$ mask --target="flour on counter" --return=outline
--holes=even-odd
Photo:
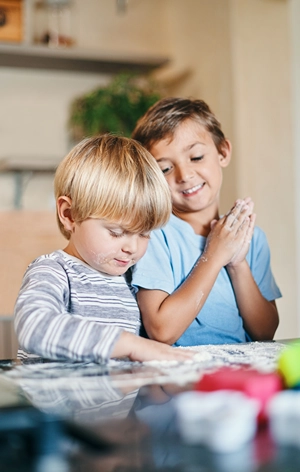
[[[146,361],[145,360],[144,365],[159,366],[166,366],[170,367],[173,366],[177,366],[180,364],[193,364],[196,362],[204,362],[211,361],[212,359],[212,355],[208,352],[202,351],[204,352],[196,352],[193,357],[194,358],[190,359],[181,362],[179,361],[173,360],[167,361],[169,360],[163,360],[159,361],[159,360]],[[188,348],[188,349],[192,350],[196,349],[192,349]]]
[[[286,348],[286,344],[278,342],[252,342],[243,344],[204,345],[182,348],[194,351],[195,355],[193,359],[181,362],[173,361],[150,361],[142,363],[129,361],[128,359],[112,359],[105,365],[90,363],[77,363],[59,362],[31,363],[11,366],[11,370],[7,368],[0,374],[17,382],[26,379],[30,383],[35,383],[43,379],[51,379],[61,386],[77,384],[77,378],[86,378],[85,382],[92,378],[106,376],[112,387],[117,388],[138,388],[144,385],[173,383],[177,385],[184,385],[199,380],[204,373],[225,366],[237,367],[242,366],[256,369],[261,372],[267,373],[276,371],[278,358],[281,352]]]
[[[279,342],[269,341],[271,342],[256,342],[215,345],[205,345],[182,348],[196,351],[196,356],[203,354],[209,354],[212,359],[208,368],[213,366],[218,367],[227,365],[242,365],[251,367],[264,372],[272,372],[276,367],[279,354],[287,347],[287,345]]]
[[[238,367],[243,366],[255,369],[266,374],[276,370],[278,358],[281,352],[286,348],[285,344],[277,342],[249,342],[251,343],[239,344],[205,345],[182,348],[195,351],[194,359],[182,362],[174,361],[149,361],[141,364],[142,368],[137,376],[129,375],[125,373],[117,376],[113,381],[115,386],[121,386],[133,381],[136,386],[146,381],[150,384],[155,384],[174,383],[178,385],[184,385],[199,380],[204,373],[208,371],[212,371],[224,366]]]
[[[149,361],[142,363],[145,365],[159,366],[160,367],[166,366],[170,367],[174,366],[191,364],[196,367],[199,363],[208,368],[217,367],[227,365],[247,365],[262,371],[273,371],[275,367],[279,353],[287,346],[283,344],[272,342],[251,342],[253,343],[241,344],[204,345],[185,347],[181,347],[177,349],[187,349],[195,352],[193,359],[187,360],[182,362],[178,361]]]

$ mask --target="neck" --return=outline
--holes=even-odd
[[[174,211],[173,208],[173,214],[177,217],[190,224],[194,230],[195,234],[207,237],[210,232],[211,228],[211,222],[215,219],[219,219],[219,214],[217,209],[214,211],[203,210],[199,212],[192,212],[190,213]]]

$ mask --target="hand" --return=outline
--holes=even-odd
[[[148,339],[137,337],[137,341],[135,344],[134,348],[129,357],[132,361],[138,361],[142,362],[155,360],[158,361],[173,361],[182,362],[190,360],[194,358],[195,352],[188,350],[177,348],[172,347],[167,344]]]
[[[174,361],[181,362],[193,359],[195,352],[189,350],[174,348],[167,344],[144,338],[125,331],[123,331],[117,341],[111,354],[111,357],[128,357],[130,360],[142,362],[155,360],[160,361]]]
[[[228,267],[235,267],[243,261],[244,261],[248,252],[254,230],[256,217],[256,214],[251,214],[250,216],[250,220],[243,244],[242,245],[239,252],[238,251],[227,266]]]
[[[211,224],[211,231],[208,236],[205,249],[201,259],[206,260],[212,257],[218,258],[222,266],[225,266],[232,262],[237,263],[244,258],[247,253],[253,232],[255,219],[255,215],[252,215],[253,205],[251,198],[249,197],[243,200],[237,200],[234,206],[227,214],[218,220],[213,220]]]
[[[252,213],[253,211],[254,204],[250,197],[248,197],[244,199],[245,204],[248,205],[249,220],[249,224],[246,232],[244,240],[239,252],[238,251],[227,266],[231,267],[236,266],[240,263],[245,260],[247,254],[249,249],[249,245],[250,245],[254,230],[256,217],[256,214]]]

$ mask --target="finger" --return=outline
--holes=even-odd
[[[247,214],[250,215],[253,213],[254,206],[254,202],[252,200],[250,201],[245,204],[245,208],[247,208]]]
[[[241,201],[237,204],[237,205],[226,217],[226,225],[228,228],[232,228],[236,225],[241,224],[241,223],[248,215],[248,206],[243,203],[245,202]]]
[[[253,204],[252,198],[250,197],[246,197],[243,199],[246,204],[250,204],[252,202]]]
[[[236,232],[244,232],[246,237],[249,227],[250,221],[250,217],[248,216],[246,216],[240,223],[236,228]]]
[[[242,205],[243,200],[241,199],[237,199],[234,204],[231,208],[225,215],[225,217],[231,214],[235,209],[241,205]]]
[[[242,202],[242,205],[244,209],[244,210],[242,211],[247,210],[249,215],[253,212],[254,204],[254,203],[251,198],[252,197],[245,197],[245,198],[241,200],[237,200],[237,202]]]
[[[218,221],[218,220],[215,219],[211,221],[210,226],[211,230],[215,227]]]
[[[256,216],[255,214],[251,214],[251,215],[244,214],[243,219],[242,216],[236,220],[240,223],[234,227],[235,233],[239,236],[239,240],[241,237],[245,244],[246,242],[248,245],[251,241],[254,229]]]
[[[251,216],[251,221],[253,225],[253,228],[255,226],[256,218],[257,216],[254,212]]]
[[[250,220],[247,232],[247,236],[249,240],[249,237],[251,241],[254,231],[256,218],[256,214],[252,214],[250,217]]]
[[[245,236],[245,243],[250,246],[253,235],[254,232],[256,215],[254,214],[253,214],[249,217],[247,230]]]
[[[229,229],[233,229],[232,228],[237,221],[237,214],[236,214],[233,212],[226,217],[225,222],[225,227]]]
[[[236,220],[237,218],[241,223],[243,222],[245,218],[250,217],[252,214],[253,209],[254,205],[252,201],[250,203],[244,204],[241,210],[239,215],[236,216]]]

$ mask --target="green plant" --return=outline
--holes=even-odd
[[[74,100],[71,105],[69,123],[72,138],[76,141],[81,139],[85,136],[90,136],[101,133],[109,132],[119,134],[126,136],[130,136],[138,119],[145,113],[148,108],[161,98],[162,91],[159,85],[150,79],[145,77],[139,76],[129,73],[122,73],[115,76],[113,80],[105,87],[101,87]]]

